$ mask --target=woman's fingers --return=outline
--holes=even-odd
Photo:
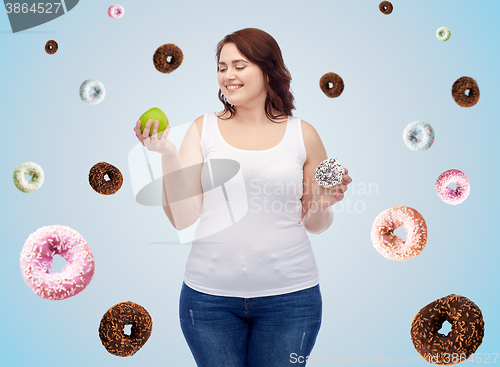
[[[348,184],[352,182],[352,178],[348,175],[348,169],[346,168],[343,169],[345,170],[342,182],[344,184]]]
[[[136,132],[136,137],[141,141],[139,142],[143,143],[143,139],[142,134],[140,129],[141,127],[141,122],[142,121],[138,120],[135,127],[134,128],[135,134]]]
[[[150,134],[150,129],[152,125],[152,121],[151,119],[146,123],[145,128],[143,134],[143,139],[149,138]]]
[[[159,126],[159,122],[157,119],[156,122],[155,121],[152,134],[151,138],[152,137],[158,138],[157,137]]]
[[[166,129],[164,131],[162,135],[162,139],[166,140],[169,132],[170,130],[170,125],[168,125]]]

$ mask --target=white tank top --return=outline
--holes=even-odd
[[[235,148],[224,140],[219,130],[216,113],[204,114],[201,141],[201,147],[205,159],[223,158],[238,161],[243,174],[247,196],[248,210],[241,219],[227,228],[216,233],[193,241],[185,269],[184,282],[190,287],[201,292],[214,295],[248,298],[276,295],[298,291],[317,285],[319,281],[319,275],[313,251],[305,228],[301,220],[301,199],[303,191],[303,167],[306,156],[300,119],[292,116],[288,118],[285,134],[280,143],[272,148],[266,150],[252,151]],[[206,193],[204,188],[203,201],[199,219],[199,228],[206,222],[213,221],[213,205],[223,205],[205,200]]]

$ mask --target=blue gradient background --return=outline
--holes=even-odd
[[[318,262],[323,303],[323,321],[312,356],[329,356],[330,360],[308,365],[335,364],[335,357],[363,356],[417,357],[409,332],[414,315],[425,305],[452,292],[468,297],[481,308],[485,322],[485,337],[476,354],[500,354],[499,278],[498,214],[499,100],[499,1],[492,0],[392,1],[395,10],[388,17],[378,10],[379,1],[271,1],[234,2],[196,1],[120,1],[126,12],[121,19],[111,19],[106,12],[111,3],[86,0],[60,18],[27,31],[12,35],[6,13],[0,12],[1,80],[0,101],[3,135],[0,158],[1,214],[2,222],[0,268],[2,331],[0,338],[2,366],[26,366],[196,366],[178,323],[178,299],[190,245],[161,245],[154,242],[177,241],[177,234],[160,208],[137,205],[131,187],[127,158],[129,150],[138,142],[132,130],[139,116],[153,106],[164,110],[173,126],[190,122],[205,113],[222,109],[217,94],[215,46],[225,35],[248,26],[263,29],[277,40],[293,78],[292,87],[296,101],[295,115],[311,123],[320,134],[329,157],[338,157],[354,180],[343,202],[334,205],[335,220],[331,227],[320,235],[309,235]],[[82,293],[62,301],[50,301],[37,297],[23,281],[18,260],[27,236],[41,227],[54,224],[67,225],[79,232],[93,248],[96,270],[92,281]],[[369,233],[376,215],[397,204],[417,208],[427,222],[429,236],[426,248],[418,257],[402,263],[386,260],[372,246]],[[153,317],[153,333],[143,348],[132,357],[122,358],[109,354],[101,344],[97,331],[102,316],[111,305],[130,300],[144,306]],[[447,205],[438,198],[433,185],[440,173],[453,168],[462,170],[472,183],[469,199],[457,206]],[[118,193],[109,197],[96,194],[88,184],[88,173],[94,163],[106,161],[121,169],[125,182]],[[428,151],[417,152],[406,148],[401,135],[407,123],[418,120],[430,122],[436,133],[435,143]],[[38,191],[28,194],[18,191],[11,180],[14,167],[29,160],[43,166],[46,181]],[[184,52],[184,63],[172,74],[162,74],[153,67],[152,55],[164,43],[176,43]],[[451,97],[451,85],[462,75],[475,78],[482,94],[478,103],[470,108],[460,108]],[[106,86],[106,98],[99,105],[87,105],[79,99],[78,88],[85,79],[97,79]],[[328,99],[319,88],[319,78],[328,71],[341,75],[346,87],[340,98]],[[451,30],[451,39],[443,43],[436,38],[436,30],[444,25]],[[44,45],[50,38],[58,41],[59,49],[55,55],[45,54]],[[54,270],[60,270],[66,261],[56,255]],[[364,358],[357,364],[372,364]]]

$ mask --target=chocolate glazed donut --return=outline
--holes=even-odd
[[[96,164],[90,169],[89,176],[89,182],[91,186],[94,190],[100,194],[105,195],[110,195],[114,194],[121,188],[123,181],[123,176],[119,169],[112,165],[105,162],[101,162]],[[106,174],[110,180],[105,179]]]
[[[481,345],[484,334],[484,323],[481,311],[474,303],[467,298],[459,295],[452,294],[434,301],[420,310],[415,317],[412,323],[410,332],[412,341],[419,354],[428,362],[439,365],[453,365],[464,361],[470,357],[477,349]],[[438,332],[445,321],[447,321],[453,326],[447,336]]]
[[[181,64],[183,60],[183,54],[180,48],[174,44],[168,44],[161,45],[155,52],[153,58],[154,65],[157,70],[163,73],[169,73],[173,71],[178,68]],[[168,61],[168,57],[172,58]]]
[[[99,328],[99,336],[103,345],[109,353],[117,356],[124,357],[134,355],[148,340],[152,332],[152,319],[148,312],[141,306],[133,302],[130,301],[117,304],[110,308],[102,317]],[[130,335],[124,334],[124,326],[131,323],[131,331]]]
[[[475,105],[478,101],[480,97],[480,94],[478,86],[475,80],[472,78],[464,76],[455,81],[452,87],[452,96],[454,100],[459,106],[464,107],[471,107]],[[468,95],[464,92],[469,91]]]
[[[333,98],[337,97],[341,95],[344,89],[344,83],[342,79],[337,73],[330,72],[323,75],[320,80],[319,84],[321,89],[329,98]]]
[[[379,10],[386,15],[388,15],[392,13],[393,9],[393,4],[388,1],[382,1],[379,5]]]
[[[45,46],[45,50],[47,54],[51,54],[51,55],[56,53],[58,49],[58,45],[56,41],[52,40],[48,40]]]

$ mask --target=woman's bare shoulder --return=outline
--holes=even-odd
[[[326,151],[322,141],[318,133],[314,127],[308,122],[304,120],[301,120],[301,125],[304,143],[306,150],[306,162],[304,163],[309,163],[311,157],[315,165],[317,161],[321,157],[325,157]]]

